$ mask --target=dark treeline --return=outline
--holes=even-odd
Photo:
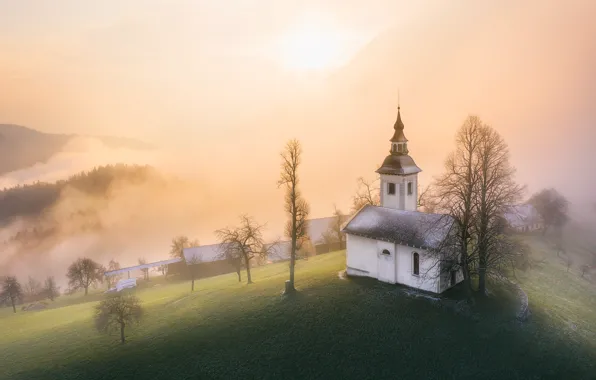
[[[89,171],[74,175],[65,180],[61,180],[53,183],[41,182],[25,185],[21,185],[0,190],[0,227],[6,226],[19,217],[37,217],[57,203],[66,187],[79,191],[87,196],[110,198],[110,187],[117,181],[132,184],[138,184],[150,179],[160,179],[156,169],[146,165],[135,165],[117,164],[97,167]]]

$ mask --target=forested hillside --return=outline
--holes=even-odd
[[[0,193],[0,246],[16,248],[20,251],[30,252],[51,242],[60,242],[66,237],[83,233],[98,232],[106,229],[106,219],[102,213],[109,207],[111,200],[123,190],[135,191],[134,186],[148,187],[156,189],[165,184],[165,179],[152,167],[119,164],[94,168],[90,171],[77,174],[67,179],[53,183],[38,182],[33,184],[4,189]]]

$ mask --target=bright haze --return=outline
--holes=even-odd
[[[422,169],[423,186],[440,173],[445,157],[453,147],[453,134],[469,113],[477,114],[501,133],[509,144],[520,182],[532,192],[552,185],[578,205],[593,202],[596,125],[596,2],[545,0],[484,2],[472,1],[323,0],[135,1],[126,0],[87,2],[68,0],[57,3],[25,0],[0,2],[0,123],[20,124],[46,133],[133,137],[158,146],[157,154],[118,154],[99,148],[73,159],[71,169],[35,166],[41,180],[51,180],[115,160],[152,165],[187,178],[201,180],[217,198],[204,200],[217,205],[201,215],[201,231],[182,227],[180,232],[198,236],[205,244],[214,242],[212,231],[248,212],[278,231],[283,221],[283,192],[276,187],[280,163],[279,154],[288,138],[298,138],[303,146],[302,186],[315,218],[330,215],[334,203],[347,212],[358,176],[374,178],[374,170],[388,152],[399,95],[411,155]],[[29,176],[22,172],[3,181],[11,184]],[[169,235],[158,250],[167,250]]]

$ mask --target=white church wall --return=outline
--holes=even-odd
[[[377,278],[381,281],[394,284],[396,281],[396,244],[388,242],[382,241],[376,241],[377,249]],[[390,252],[387,256],[386,252]]]
[[[417,186],[418,184],[417,179],[417,175],[411,175],[404,178],[404,186],[406,191],[405,200],[405,210],[416,211],[417,209],[417,193],[418,191]],[[412,194],[408,196],[407,189],[407,182],[412,182]]]
[[[407,176],[389,175],[381,175],[381,205],[384,207],[414,211],[417,210],[417,187],[418,183],[416,174]],[[395,194],[388,194],[388,183],[393,183],[396,185]],[[408,182],[412,182],[412,194],[408,196]]]
[[[423,250],[401,245],[397,245],[397,282],[408,286],[431,292],[437,292],[439,288],[438,284],[439,280],[437,275],[439,272],[436,264],[436,257]],[[415,275],[413,272],[414,267],[413,262],[413,252],[419,253],[419,275]]]
[[[401,182],[402,181],[401,177],[394,175],[381,175],[381,206],[385,207],[397,209],[399,208],[399,198]],[[395,194],[388,194],[389,183],[395,183]]]
[[[363,237],[347,234],[346,237],[346,258],[347,272],[349,275],[362,276],[377,278],[378,263],[377,250],[377,241]]]

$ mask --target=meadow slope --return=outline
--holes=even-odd
[[[254,285],[238,284],[235,273],[198,281],[196,292],[190,294],[190,284],[157,282],[136,291],[146,309],[146,319],[140,326],[127,331],[128,343],[121,347],[116,336],[101,336],[94,330],[92,320],[93,307],[101,295],[61,297],[50,310],[12,314],[10,309],[0,310],[0,379],[227,379],[234,378],[283,379],[304,378],[315,379],[414,378],[437,379],[453,378],[462,379],[589,379],[594,378],[596,357],[594,346],[576,329],[563,329],[556,316],[536,309],[529,323],[515,322],[514,314],[507,308],[491,317],[473,318],[425,298],[408,296],[401,287],[382,284],[375,281],[341,279],[337,273],[345,267],[345,252],[336,252],[297,262],[297,286],[300,291],[295,297],[285,298],[280,295],[288,270],[286,262],[254,269]],[[555,308],[566,302],[555,297],[530,303],[535,308]],[[596,318],[584,321],[593,330]],[[533,284],[528,277],[524,284]]]

